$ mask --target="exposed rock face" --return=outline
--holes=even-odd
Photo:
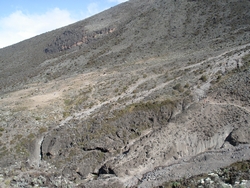
[[[0,50],[0,93],[0,187],[30,187],[34,186],[49,187],[153,187],[162,186],[164,182],[208,172],[241,160],[248,160],[250,156],[249,142],[250,136],[250,79],[250,0],[209,1],[167,0],[131,0],[118,6],[75,24],[39,36],[10,47]]]
[[[30,154],[29,159],[28,157],[28,161],[29,165],[36,167],[40,167],[39,166],[42,159],[41,146],[43,142],[43,136],[39,136],[39,137],[35,139],[31,142],[29,147],[28,147]]]
[[[76,28],[78,29],[73,32],[71,31],[64,31],[61,36],[59,36],[55,39],[54,43],[49,44],[47,48],[43,51],[46,53],[56,53],[67,50],[73,48],[77,46],[80,46],[84,44],[89,44],[89,43],[99,39],[99,38],[114,32],[115,30],[116,29],[111,27],[109,28],[105,28],[101,30],[90,33],[89,33],[86,31],[82,31],[82,34],[80,30],[85,28]]]
[[[63,165],[67,164],[64,160],[65,156],[70,157],[70,162],[73,158],[75,165],[78,165],[78,169],[81,175],[86,179],[89,173],[97,173],[101,174],[104,170],[99,170],[103,162],[116,153],[128,153],[128,147],[130,140],[142,136],[144,131],[151,128],[152,129],[162,126],[166,126],[171,118],[176,103],[168,100],[160,103],[157,102],[153,104],[149,103],[143,104],[133,105],[124,110],[114,113],[114,117],[109,120],[102,120],[103,116],[97,117],[93,122],[93,127],[88,129],[88,124],[80,121],[76,124],[74,129],[69,129],[65,127],[59,128],[51,132],[45,137],[41,147],[42,149],[42,155],[44,159],[57,163],[59,159],[63,161]],[[78,151],[78,156],[74,154],[70,156],[70,152]],[[64,135],[66,131],[68,135]],[[73,169],[74,173],[77,169]],[[108,172],[111,170],[106,170]]]
[[[129,152],[120,156],[115,160],[108,162],[110,168],[114,169],[115,174],[121,177],[126,176],[126,174],[134,175],[138,175],[140,171],[145,171],[145,169],[152,169],[157,166],[164,166],[174,159],[178,159],[187,156],[194,156],[200,153],[207,152],[205,151],[220,149],[224,144],[231,131],[236,127],[249,126],[249,124],[242,123],[249,120],[249,114],[242,115],[234,109],[232,110],[232,114],[237,114],[244,120],[240,121],[231,121],[230,118],[226,118],[222,123],[221,120],[226,115],[231,116],[227,110],[227,114],[225,114],[225,107],[218,108],[218,106],[208,105],[206,107],[192,106],[187,111],[194,116],[193,118],[189,118],[180,116],[175,119],[179,119],[165,126],[142,138],[133,145],[133,147],[130,147]],[[240,138],[242,138],[249,136],[246,134]],[[200,112],[196,116],[196,112]],[[217,125],[216,120],[219,120]]]
[[[232,131],[228,138],[228,140],[231,144],[235,145],[244,144],[249,144],[250,135],[249,132],[249,127],[242,127],[238,128]]]

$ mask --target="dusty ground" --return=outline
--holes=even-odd
[[[7,187],[118,187],[150,187],[163,185],[165,182],[206,172],[228,165],[238,160],[249,159],[250,132],[249,67],[250,58],[249,27],[249,1],[231,1],[227,3],[220,1],[209,2],[205,1],[149,1],[133,0],[83,21],[34,38],[4,49],[0,50],[0,93],[0,187]]]
[[[187,177],[212,170],[218,167],[222,167],[240,159],[248,159],[248,146],[231,147],[220,149],[223,145],[226,138],[233,129],[234,126],[227,126],[222,128],[217,136],[211,138],[209,142],[199,146],[191,145],[196,143],[200,139],[196,132],[191,139],[192,126],[195,121],[199,123],[201,119],[192,118],[197,113],[198,117],[201,116],[196,112],[201,108],[200,114],[208,118],[212,118],[209,122],[216,125],[216,115],[224,112],[226,108],[238,109],[246,113],[246,118],[249,118],[249,106],[242,104],[242,101],[236,100],[222,100],[215,97],[211,82],[217,79],[219,75],[224,79],[226,79],[231,70],[235,69],[238,60],[241,66],[245,66],[242,58],[249,54],[248,45],[244,45],[230,50],[231,56],[227,55],[229,51],[222,54],[194,64],[180,67],[173,67],[167,58],[153,58],[143,62],[141,61],[130,64],[135,67],[132,72],[121,64],[119,67],[108,69],[102,69],[68,78],[55,80],[47,83],[28,85],[26,89],[13,92],[3,96],[0,102],[2,108],[2,112],[11,112],[10,115],[19,109],[26,109],[26,113],[31,113],[34,118],[36,123],[36,127],[31,127],[27,123],[27,129],[33,130],[34,133],[42,127],[50,118],[36,117],[42,114],[46,117],[52,116],[51,123],[56,119],[57,123],[47,129],[56,129],[56,127],[67,127],[74,119],[78,119],[82,121],[90,116],[94,116],[102,113],[102,109],[107,107],[112,111],[116,111],[132,104],[149,100],[156,97],[160,100],[171,97],[175,98],[184,97],[184,93],[188,91],[193,100],[188,102],[186,105],[179,103],[174,115],[173,124],[169,124],[166,128],[155,128],[147,129],[141,132],[139,137],[130,141],[122,150],[124,151],[129,149],[129,153],[125,155],[108,157],[101,163],[112,166],[111,168],[117,169],[116,173],[121,179],[114,178],[120,181],[125,185],[130,186],[137,184],[142,187],[150,187],[159,185],[166,181],[179,178],[185,176]],[[42,143],[45,135],[41,139],[35,142],[35,149],[29,159],[35,164],[40,164],[41,157],[39,148]],[[138,157],[142,159],[143,146],[150,142],[159,144],[150,146],[152,148],[150,161],[145,156],[145,161],[136,162]],[[166,157],[160,153],[168,142],[178,146],[180,150],[175,157],[175,151],[170,149]],[[1,141],[11,148],[11,142],[15,137],[16,131],[9,129],[9,138]],[[188,82],[188,88],[180,91],[172,89],[177,83],[181,83],[183,89]],[[190,108],[188,118],[183,115],[183,111]],[[190,144],[191,148],[196,147],[195,152],[189,149],[181,150]],[[186,132],[190,132],[188,137],[184,135],[180,136],[182,131]],[[206,75],[206,81],[199,80],[202,75]],[[84,106],[83,110],[76,108],[77,105]],[[128,77],[127,81],[119,79],[123,77]],[[26,131],[22,128],[19,133],[23,132],[27,135]],[[93,186],[97,182],[92,182],[88,185]],[[187,145],[187,139],[193,141]],[[191,107],[197,102],[198,107]],[[143,69],[142,64],[148,65]],[[182,169],[189,169],[188,173]],[[215,150],[206,150],[213,147]],[[136,161],[132,166],[131,161]],[[167,140],[161,139],[166,136]],[[164,95],[158,93],[166,92]],[[223,158],[219,157],[222,155],[226,157]],[[104,92],[108,88],[109,92]],[[20,114],[15,117],[20,118]],[[121,159],[117,162],[117,157]],[[204,161],[203,158],[209,158]],[[181,127],[185,127],[183,131]],[[142,151],[138,150],[138,146]],[[89,176],[91,180],[93,176]],[[197,71],[200,76],[197,76]]]

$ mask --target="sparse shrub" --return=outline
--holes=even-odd
[[[207,80],[207,76],[206,75],[202,75],[200,79],[201,80],[204,82],[208,81]]]
[[[187,82],[184,87],[185,88],[189,88],[190,86]]]
[[[217,79],[217,83],[221,78],[221,75],[218,75]]]
[[[124,93],[128,88],[128,86],[124,86],[122,90]]]
[[[216,75],[221,75],[222,74],[222,70],[218,70],[216,73]]]
[[[213,80],[209,83],[214,84],[217,82],[217,79],[216,81],[214,80]],[[211,88],[210,87],[210,89],[211,89]]]
[[[177,188],[180,187],[180,183],[178,182],[173,182],[172,185],[173,188]]]
[[[187,96],[188,96],[192,93],[191,92],[190,90],[186,90],[184,94]]]
[[[250,65],[250,54],[245,55],[242,59],[242,61],[244,65],[243,66],[245,67],[249,67]]]
[[[10,184],[10,179],[9,179],[4,182],[6,186],[8,186],[9,188]]]
[[[180,83],[176,84],[173,88],[175,90],[180,91],[178,92],[183,92],[184,90]]]
[[[178,90],[181,86],[181,84],[180,83],[176,84],[173,88],[174,90]]]
[[[138,93],[139,92],[138,89],[136,89],[132,91],[134,92],[132,93]]]
[[[41,119],[41,117],[35,117],[36,122],[37,121],[40,121]]]
[[[65,118],[69,116],[70,116],[70,112],[68,111],[64,111],[63,114],[63,118]]]
[[[72,101],[68,99],[65,99],[64,102],[65,105],[68,106],[72,104]]]
[[[31,133],[26,137],[30,140],[31,140],[35,138],[35,135],[32,133]]]
[[[47,128],[45,127],[41,127],[39,130],[40,135],[41,134],[45,132],[47,132]]]
[[[173,96],[177,95],[179,93],[175,90],[173,90],[172,93]]]

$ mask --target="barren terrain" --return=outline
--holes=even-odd
[[[182,0],[178,1],[153,1],[131,0],[88,19],[0,50],[1,73],[0,100],[0,187],[168,187],[192,187],[249,186],[249,177],[244,174],[249,168],[248,162],[243,162],[244,168],[238,168],[238,176],[230,172],[232,162],[249,161],[250,135],[250,28],[249,1],[212,1],[206,2]],[[223,174],[219,168],[228,169],[227,177]],[[32,49],[30,44],[35,44],[39,41],[43,41]],[[218,175],[207,175],[212,172]],[[13,52],[14,47],[18,53]]]

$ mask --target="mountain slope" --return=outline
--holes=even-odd
[[[73,54],[67,55],[69,59],[83,55],[86,57],[80,62],[76,68],[70,67],[69,76],[73,72],[84,68],[86,64],[96,62],[97,66],[104,62],[105,66],[108,64],[116,64],[126,61],[133,61],[142,57],[153,57],[179,51],[189,53],[202,49],[208,51],[218,51],[225,48],[240,44],[244,44],[249,37],[249,24],[248,1],[233,1],[229,3],[225,2],[209,1],[166,1],[130,1],[78,23],[39,36],[1,50],[1,89],[8,88],[13,84],[15,85],[28,78],[32,78],[38,74],[44,73],[46,69],[55,68],[53,63],[45,61],[55,57],[61,59],[66,52],[73,52]],[[57,70],[52,77],[59,77],[66,74],[65,72]]]
[[[4,177],[0,186],[30,186],[35,185],[51,187],[59,185],[77,187],[133,187],[152,187],[161,185],[167,181],[204,173],[240,160],[249,160],[249,128],[250,116],[249,101],[250,23],[250,2],[246,0],[211,1],[167,0],[154,1],[131,0],[92,17],[63,28],[44,34],[0,50],[1,76],[0,83],[1,91],[0,110],[1,142],[0,157],[1,173]]]

